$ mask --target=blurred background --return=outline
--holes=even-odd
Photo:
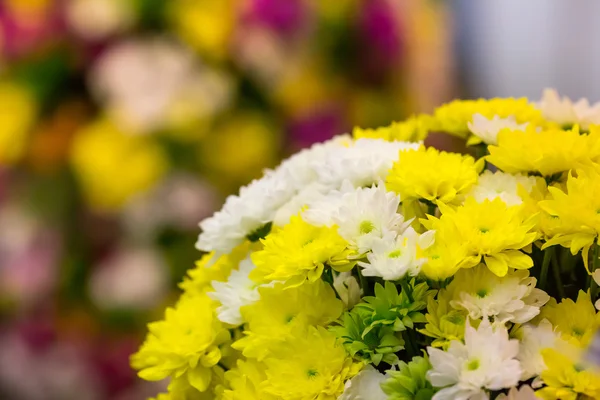
[[[194,248],[199,221],[218,209],[225,196],[296,150],[350,130],[353,126],[370,127],[388,124],[417,112],[426,112],[455,97],[530,96],[536,100],[547,85],[573,97],[600,98],[600,79],[595,76],[600,60],[597,25],[590,19],[600,11],[600,4],[593,0],[566,2],[491,0],[485,2],[425,0],[0,0],[0,400],[138,400],[156,393],[161,387],[137,380],[127,360],[145,334],[145,323],[161,317],[163,308],[175,299],[177,282],[201,255]]]

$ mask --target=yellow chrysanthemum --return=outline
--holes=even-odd
[[[71,156],[71,162],[85,194],[92,206],[104,210],[116,210],[134,195],[147,190],[161,178],[167,169],[167,158],[160,146],[147,136],[133,135],[128,135],[120,131],[118,127],[108,120],[99,120],[86,127],[77,134],[73,142]]]
[[[586,368],[569,357],[561,353],[554,349],[546,349],[541,351],[547,369],[542,372],[541,377],[546,387],[536,391],[536,396],[546,400],[568,400],[587,399],[591,400],[600,398],[600,376],[597,371],[593,371]]]
[[[336,320],[341,315],[343,308],[342,302],[337,299],[330,285],[321,280],[312,283],[308,283],[294,288],[284,289],[284,285],[278,284],[273,287],[264,287],[259,289],[260,300],[253,304],[241,308],[241,312],[244,318],[248,322],[244,337],[234,343],[233,348],[241,350],[246,357],[262,359],[270,352],[273,345],[301,332],[311,325],[326,325]]]
[[[395,162],[386,180],[386,186],[388,190],[398,193],[403,201],[423,199],[435,203],[450,203],[458,201],[457,196],[464,194],[477,182],[478,176],[484,166],[483,160],[476,161],[473,157],[456,153],[450,153],[422,147],[418,150],[404,151],[397,162]]]
[[[323,272],[325,264],[338,265],[339,261],[347,259],[347,242],[337,233],[337,227],[318,227],[308,224],[299,216],[295,216],[290,219],[290,223],[278,230],[270,233],[266,238],[261,240],[265,248],[252,254],[252,260],[257,267],[249,276],[258,283],[267,283],[273,281],[284,281],[288,287],[302,285],[306,280],[313,282],[319,279]],[[345,264],[351,268],[353,264]]]
[[[277,400],[276,397],[264,392],[262,388],[262,384],[267,378],[265,371],[265,365],[255,360],[245,360],[247,361],[238,360],[237,367],[230,370],[225,373],[225,378],[228,388],[218,397],[218,400]]]
[[[425,140],[428,134],[429,122],[431,117],[424,114],[416,116],[413,116],[405,121],[399,122],[394,122],[389,126],[372,129],[364,129],[356,127],[353,131],[353,137],[356,139],[366,138],[375,139],[382,139],[388,141],[404,141],[417,142]]]
[[[523,123],[528,122],[533,126],[537,126],[543,122],[542,114],[538,109],[525,98],[516,99],[512,98],[493,98],[495,99],[461,100],[456,100],[439,107],[434,112],[431,130],[445,132],[459,137],[466,138],[469,134],[468,123],[471,121],[474,114],[480,114],[487,118],[492,118],[496,116],[503,118],[514,117],[517,123]]]
[[[282,399],[293,400],[335,400],[343,393],[345,381],[356,375],[362,368],[364,364],[354,362],[337,340],[336,335],[321,327],[311,327],[302,335],[294,336],[276,349],[265,361],[267,379],[263,387],[265,392]]]
[[[213,290],[211,284],[212,281],[226,281],[233,270],[238,268],[239,264],[248,254],[252,247],[258,247],[249,242],[245,242],[238,246],[229,254],[220,256],[217,260],[213,260],[215,253],[213,252],[206,254],[199,260],[195,264],[195,268],[188,270],[187,275],[179,285],[182,290],[189,294],[205,294]]]
[[[446,233],[444,237],[447,246],[466,246],[466,257],[460,261],[458,266],[462,268],[469,268],[478,265],[483,258],[488,268],[495,274],[499,276],[505,276],[509,268],[522,269],[527,269],[533,266],[533,262],[530,256],[520,251],[531,245],[537,235],[533,230],[535,226],[536,216],[524,217],[519,207],[508,207],[501,199],[497,198],[492,201],[486,200],[480,203],[476,202],[474,198],[468,198],[463,205],[454,209],[439,203],[442,215],[439,219],[428,215],[428,220],[421,220],[422,224],[429,229],[439,230]]]
[[[594,170],[578,171],[578,176],[569,175],[565,191],[555,187],[548,188],[552,198],[539,203],[540,208],[546,212],[556,222],[552,230],[554,235],[544,244],[543,248],[558,244],[570,248],[572,254],[576,254],[583,248],[583,258],[586,268],[588,267],[588,252],[600,233],[600,174]]]
[[[144,380],[157,381],[170,377],[172,389],[190,386],[202,392],[208,389],[214,374],[213,369],[221,359],[223,355],[222,351],[230,340],[229,332],[216,317],[212,301],[205,295],[184,295],[174,308],[167,308],[164,320],[152,323],[148,325],[149,332],[145,341],[137,353],[131,357],[132,368],[139,370],[138,375]]]
[[[20,160],[26,148],[29,131],[34,121],[36,113],[36,108],[35,100],[31,94],[24,88],[20,86],[3,81],[0,85],[0,164],[12,164]]]
[[[421,268],[421,273],[429,279],[436,281],[442,281],[453,276],[460,268],[463,261],[467,256],[467,243],[457,243],[455,239],[455,229],[453,225],[449,224],[445,224],[437,227],[434,243],[422,252],[422,256],[427,260]]]
[[[560,333],[563,340],[580,347],[586,347],[590,343],[596,332],[600,327],[600,313],[597,313],[589,293],[580,290],[576,302],[568,298],[563,300],[557,304],[555,299],[551,299],[549,303],[542,309],[539,319],[548,319],[553,325],[556,331]]]
[[[588,135],[581,135],[577,126],[570,130],[550,129],[539,131],[533,126],[529,126],[523,131],[505,129],[498,133],[498,146],[488,145],[489,155],[485,159],[505,172],[512,173],[538,173],[545,177],[549,177],[569,170],[593,166],[600,155],[600,132],[596,129],[592,129]]]
[[[444,290],[441,290],[436,299],[433,296],[428,299],[427,312],[425,316],[427,322],[424,328],[419,330],[419,332],[434,339],[431,346],[441,348],[447,350],[452,340],[463,341],[467,314],[464,310],[455,310],[450,307],[449,299]]]

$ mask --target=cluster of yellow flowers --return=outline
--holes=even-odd
[[[220,212],[202,222],[197,248],[207,252],[180,286],[184,291],[177,305],[167,310],[164,320],[150,324],[147,340],[131,359],[141,378],[152,380],[170,379],[168,391],[157,399],[377,400],[392,399],[600,399],[600,313],[596,311],[600,278],[600,126],[593,123],[600,107],[567,101],[550,92],[537,104],[524,99],[455,101],[436,110],[432,115],[422,115],[379,129],[355,129],[354,137],[342,136],[297,154],[229,198]],[[434,130],[464,138],[476,156],[426,148],[422,142]]]

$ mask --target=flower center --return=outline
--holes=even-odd
[[[375,225],[370,221],[362,221],[359,227],[360,234],[368,234],[372,232],[375,228]]]
[[[480,366],[480,363],[478,359],[474,359],[470,361],[469,361],[466,366],[468,371],[473,371],[477,370]]]
[[[393,251],[388,254],[388,257],[391,258],[397,258],[401,256],[402,255],[402,251],[398,249],[398,250]]]
[[[319,375],[318,371],[316,369],[312,369],[312,368],[307,370],[307,376],[312,379]]]
[[[484,288],[477,290],[476,294],[479,298],[483,298],[487,296],[487,294],[489,294],[488,290]]]
[[[479,231],[484,234],[489,232],[489,229],[487,228],[479,228]]]

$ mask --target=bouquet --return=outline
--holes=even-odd
[[[207,252],[181,283],[182,296],[160,321],[149,324],[148,337],[130,361],[142,379],[156,381],[169,378],[168,391],[156,399],[366,400],[403,399],[600,399],[599,343],[595,337],[600,321],[594,302],[599,295],[600,167],[600,104],[590,105],[585,99],[574,103],[548,89],[539,103],[516,99],[454,101],[435,110],[431,115],[421,115],[378,129],[354,129],[352,136],[341,136],[298,153],[227,199],[222,210],[202,222],[197,248]],[[463,138],[471,155],[441,151],[422,143],[432,131]]]

